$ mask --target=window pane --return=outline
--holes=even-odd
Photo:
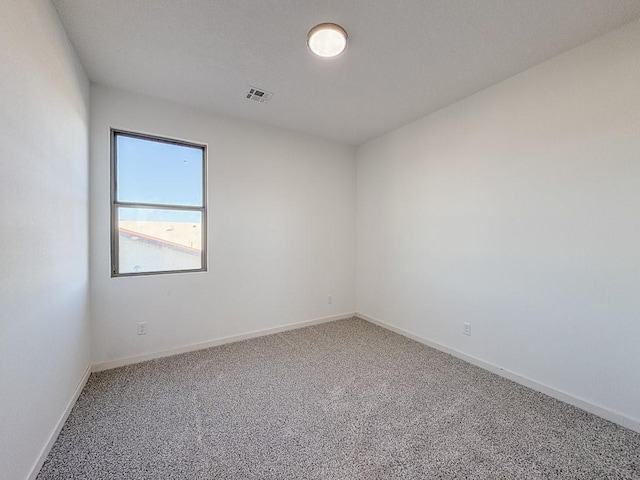
[[[117,134],[116,139],[117,161],[117,185],[116,200],[124,202],[166,204],[192,206],[203,206],[203,149],[185,145],[179,145]]]
[[[202,212],[175,210],[153,209],[118,207],[119,274],[130,273],[202,269]]]

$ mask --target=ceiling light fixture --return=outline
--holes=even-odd
[[[310,51],[317,56],[324,58],[330,58],[335,57],[343,53],[347,46],[347,32],[339,25],[332,23],[322,23],[312,28],[307,35],[307,44]]]

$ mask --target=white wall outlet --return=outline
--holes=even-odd
[[[334,303],[333,302],[333,300],[332,295],[328,295],[327,299],[327,303],[330,304]]]
[[[137,324],[137,334],[140,335],[146,335],[148,332],[147,322],[140,322],[138,323]]]
[[[466,322],[464,323],[463,324],[463,333],[466,335],[470,336],[471,334],[471,324]]]

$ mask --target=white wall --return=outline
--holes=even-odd
[[[355,311],[355,152],[352,148],[308,136],[206,113],[162,101],[94,85],[91,94],[91,259],[94,364],[100,363],[308,320]],[[109,260],[109,127],[170,137],[208,144],[208,204],[209,272],[110,279]],[[136,322],[148,321],[148,335],[136,336]],[[333,294],[333,304],[327,304],[328,294]]]
[[[357,310],[367,315],[620,414],[640,426],[640,260],[640,23],[635,22],[358,148]],[[462,335],[462,322],[472,322],[472,336]]]
[[[54,10],[47,0],[0,0],[0,164],[0,478],[14,480],[28,477],[89,366],[88,271],[88,82],[68,42]]]

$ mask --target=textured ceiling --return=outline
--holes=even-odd
[[[635,19],[640,17],[640,0],[184,0],[52,0],[92,81],[221,113],[357,145],[425,115]],[[350,44],[344,55],[334,60],[318,59],[308,53],[305,42],[307,32],[315,24],[327,21],[341,24],[349,32]],[[251,84],[275,93],[270,102],[263,104],[244,98]]]

